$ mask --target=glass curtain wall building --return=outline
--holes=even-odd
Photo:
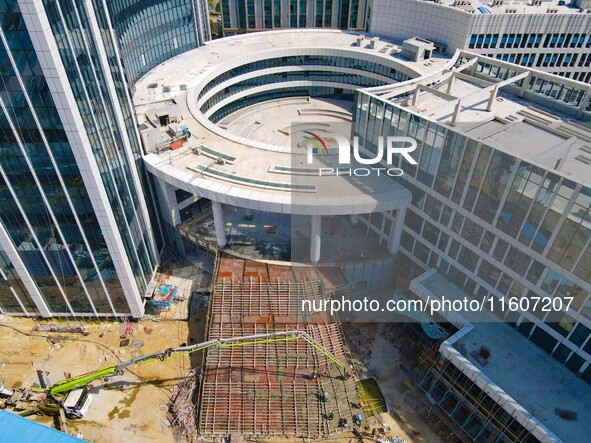
[[[546,352],[591,384],[591,188],[577,169],[589,164],[584,145],[577,156],[569,160],[562,154],[550,160],[536,161],[535,126],[527,123],[519,127],[532,133],[530,142],[515,135],[507,149],[490,146],[472,133],[478,133],[476,122],[456,127],[428,117],[405,103],[413,94],[408,92],[386,99],[360,90],[356,96],[354,135],[359,136],[359,144],[375,154],[379,136],[408,136],[417,140],[419,146],[412,156],[418,160],[417,167],[407,163],[395,165],[404,169],[405,174],[397,180],[413,193],[412,205],[407,213],[399,250],[424,269],[435,268],[452,282],[477,297],[556,298],[573,297],[570,309],[556,312],[533,309],[523,312],[507,312],[504,319]],[[583,83],[571,82],[537,72],[512,88],[529,100],[550,108],[563,110],[575,117],[590,119],[591,91]],[[486,58],[479,58],[474,66],[475,75],[497,83],[523,72],[523,68]],[[574,135],[547,130],[540,140],[550,140],[555,136],[566,139]],[[364,223],[379,232],[384,229],[373,218],[361,216]],[[518,145],[530,143],[528,154]],[[497,134],[503,125],[495,122]]]
[[[223,35],[227,36],[250,31],[294,28],[335,28],[347,30],[366,30],[371,7],[372,0],[221,0],[222,24]]]
[[[164,1],[148,0],[104,0],[98,3],[109,12],[106,18],[110,21],[118,42],[126,78],[128,82],[133,83],[153,67],[174,56],[190,49],[200,46],[210,39],[210,30],[206,0],[168,0]]]
[[[144,196],[141,163],[141,147],[129,94],[129,81],[167,57],[169,49],[146,55],[143,66],[121,52],[120,41],[124,32],[114,30],[115,24],[121,25],[116,15],[111,16],[108,2],[79,0],[41,1],[0,1],[0,131],[0,287],[0,312],[18,315],[108,317],[119,316],[141,317],[144,311],[142,298],[159,261],[159,231],[151,223],[149,206]],[[193,23],[192,36],[182,45],[197,44],[194,15],[182,17],[171,15],[167,24],[172,27],[172,16],[185,25],[178,32],[186,32],[187,22]],[[146,33],[137,39],[155,47],[154,34]],[[144,16],[147,2],[136,2],[138,18]]]

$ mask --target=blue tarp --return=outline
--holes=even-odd
[[[155,306],[170,306],[176,297],[178,291],[178,287],[175,287],[170,297],[167,299],[168,294],[172,289],[172,285],[167,284],[161,286],[156,290],[157,294],[161,299],[156,298],[151,302]]]
[[[5,410],[0,410],[0,442],[13,443],[21,442],[32,443],[80,443],[85,441],[49,427],[12,413]]]

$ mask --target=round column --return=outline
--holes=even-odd
[[[313,264],[317,264],[320,260],[321,242],[321,215],[311,215],[311,238],[310,255],[310,259]]]
[[[395,254],[399,251],[402,234],[407,210],[406,208],[401,208],[396,211],[396,219],[388,249],[391,254]]]
[[[226,246],[227,242],[225,231],[225,225],[223,217],[222,204],[216,201],[212,201],[212,208],[214,220],[214,224],[216,236],[217,243],[219,247],[223,249]]]

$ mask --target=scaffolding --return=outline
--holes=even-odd
[[[456,430],[455,435],[467,443],[475,442],[486,443],[498,442],[515,443],[519,442],[528,443],[535,443],[539,441],[529,431],[519,423],[493,399],[473,381],[450,361],[439,354],[434,360],[418,384],[420,390],[428,400],[427,408],[447,424]],[[427,359],[423,364],[429,364]]]
[[[220,437],[235,433],[253,437],[318,438],[338,433],[338,417],[351,417],[353,404],[360,403],[354,379],[344,377],[343,363],[350,355],[339,324],[326,313],[308,313],[301,310],[301,300],[323,300],[327,297],[325,284],[331,291],[347,282],[344,276],[327,278],[319,268],[281,266],[240,259],[224,255],[218,261],[217,274],[210,302],[208,325],[208,340],[294,330],[303,331],[327,351],[329,355],[301,340],[270,342],[249,348],[242,347],[210,349],[205,356],[201,380],[198,427],[200,436]],[[311,375],[322,368],[326,369],[327,375],[312,381]],[[328,411],[332,411],[336,419],[328,420]],[[322,400],[324,391],[328,393],[327,401]],[[334,362],[330,355],[335,356],[339,362]]]
[[[409,291],[410,284],[412,280],[425,272],[425,270],[410,259],[402,254],[398,254],[395,258],[393,268],[397,272],[393,272],[392,277],[391,285],[393,293],[398,293],[403,294],[408,297],[412,295]]]
[[[435,428],[439,428],[447,437],[447,441],[467,443],[495,443],[499,442],[514,443],[536,443],[537,439],[458,368],[437,351],[442,340],[431,340],[423,333],[418,325],[411,323],[396,323],[389,326],[393,329],[386,334],[397,340],[403,354],[414,361],[414,375],[412,381],[412,388],[408,394],[407,399],[421,415],[425,417]]]

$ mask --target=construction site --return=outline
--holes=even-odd
[[[338,275],[323,275],[321,270],[268,265],[223,256],[220,261],[210,306],[208,337],[213,339],[293,331],[305,332],[314,342],[302,340],[270,341],[260,346],[213,350],[204,357],[199,417],[199,433],[208,436],[223,436],[234,433],[257,436],[320,437],[336,432],[338,419],[328,421],[327,416],[331,409],[337,417],[350,417],[354,415],[352,405],[359,402],[353,378],[345,379],[345,361],[350,357],[339,325],[324,315],[308,317],[300,315],[299,304],[304,297],[326,297],[326,291],[338,290],[346,282]],[[317,380],[313,380],[312,373],[321,369],[327,371]],[[322,395],[328,391],[328,399],[324,402]]]
[[[261,441],[326,441],[443,442],[404,399],[411,388],[408,372],[411,365],[388,338],[383,338],[376,325],[344,324],[327,313],[305,313],[300,306],[302,300],[323,300],[349,293],[353,288],[339,267],[299,266],[249,260],[223,254],[215,260],[209,258],[210,271],[173,260],[157,277],[155,287],[166,284],[179,289],[168,307],[159,306],[139,322],[70,322],[36,323],[33,319],[2,317],[0,323],[3,350],[1,358],[3,386],[15,392],[19,401],[4,400],[3,406],[36,421],[92,442],[115,441],[125,432],[134,437],[130,441]],[[55,414],[50,400],[59,399],[80,388],[88,390],[93,402],[83,416],[73,419],[70,414]],[[43,396],[38,408],[30,403]]]
[[[342,297],[356,297],[356,285],[351,282],[344,266],[318,266],[246,259],[226,252],[212,254],[194,247],[188,259],[170,253],[151,284],[148,313],[143,319],[108,322],[89,321],[45,323],[26,318],[0,316],[1,364],[0,407],[89,442],[117,441],[122,434],[130,435],[130,441],[195,442],[369,442],[386,443],[433,442],[437,443],[577,441],[591,417],[585,406],[589,400],[584,384],[507,325],[484,312],[469,320],[458,315],[442,316],[404,312],[390,313],[389,321],[351,317],[344,321],[327,311],[317,312],[302,309],[304,299],[319,303]],[[443,295],[461,298],[466,294],[432,269],[426,272],[408,260],[395,256],[388,294],[391,299],[436,299]],[[552,397],[548,403],[536,382],[543,378]]]
[[[419,317],[402,312],[392,314],[391,322],[344,322],[327,312],[307,312],[301,308],[303,300],[323,301],[353,294],[354,288],[341,267],[286,264],[249,260],[222,252],[217,256],[202,255],[200,265],[174,257],[154,279],[154,308],[143,320],[106,322],[89,321],[40,323],[26,318],[0,316],[1,357],[0,407],[89,442],[117,441],[125,433],[131,441],[194,442],[371,442],[386,443],[431,442],[435,443],[577,441],[590,417],[586,386],[505,324],[489,320],[485,312],[474,324],[460,317]],[[465,293],[432,270],[426,272],[406,260],[396,259],[395,267],[404,271],[392,278],[393,297],[422,298]],[[534,381],[544,378],[553,398],[548,404]],[[532,382],[514,382],[518,372],[525,381],[531,373]],[[168,306],[161,299],[168,293],[175,293]],[[166,294],[157,293],[164,286]]]

